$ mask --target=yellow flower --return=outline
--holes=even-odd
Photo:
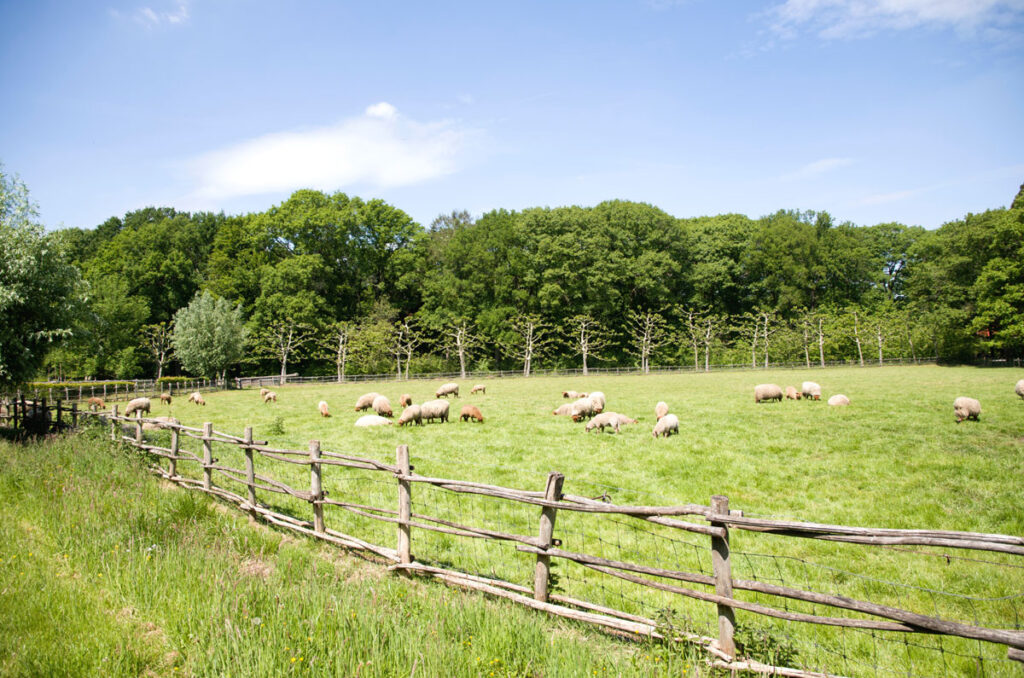
[[[292,656],[290,660],[292,662],[290,663],[295,663],[297,661],[296,657]]]

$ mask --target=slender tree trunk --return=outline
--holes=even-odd
[[[823,318],[818,318],[818,337],[819,357],[820,365],[823,369],[825,367],[824,352],[823,347],[824,343],[823,324]]]
[[[809,329],[805,326],[803,329],[803,341],[805,353],[805,359],[806,367],[810,369],[809,348],[809,343],[810,339],[809,334]]]
[[[531,354],[528,350],[524,358],[524,364],[523,373],[525,377],[530,377],[531,361]]]
[[[769,366],[769,334],[768,336],[769,318],[767,312],[764,316],[764,324],[762,337],[764,341],[764,367],[766,370]]]
[[[698,343],[694,340],[693,345],[694,357],[694,370],[696,373],[699,369],[699,348]]]
[[[162,373],[163,361],[158,361],[158,366],[157,379],[158,383],[159,381],[162,377]]]
[[[858,314],[855,310],[853,313],[854,323],[854,330],[855,340],[858,352],[859,364],[862,368],[864,366],[864,362],[861,343],[859,336]]]
[[[878,350],[879,364],[881,367],[884,363],[883,356],[883,341],[884,339],[881,331],[880,330],[876,333],[878,344]]]
[[[460,346],[458,348],[458,354],[460,366],[460,374],[462,379],[466,379],[465,353],[464,347]]]
[[[587,352],[585,349],[582,353],[582,373],[584,376],[588,375],[587,356]]]
[[[287,358],[287,353],[283,353],[281,357],[281,362],[280,383],[281,385],[285,384],[286,380]]]
[[[908,343],[912,356],[912,360],[916,363],[917,361],[915,349],[912,337],[912,332],[908,324],[907,331],[907,339]]]

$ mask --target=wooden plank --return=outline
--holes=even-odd
[[[404,564],[412,562],[411,547],[411,532],[410,523],[412,503],[411,498],[411,485],[408,480],[403,480],[402,476],[408,476],[411,472],[408,445],[399,445],[396,451],[396,467],[399,471],[398,488],[398,549],[399,561]]]
[[[722,537],[712,537],[711,542],[712,549],[711,554],[716,594],[725,598],[732,598],[732,574],[731,570],[729,537],[727,529]],[[733,608],[727,605],[718,604],[718,648],[731,659],[736,655],[734,636],[736,624]],[[718,527],[725,527],[714,518],[720,515],[728,516],[728,498],[723,495],[713,495],[710,504],[712,510],[711,525]]]
[[[324,514],[322,500],[324,495],[322,488],[322,468],[320,462],[321,455],[320,444],[319,440],[311,440],[309,444],[310,464],[310,489],[314,518],[314,530],[318,535],[325,533]]]
[[[550,572],[550,557],[544,553],[537,553],[534,577],[534,599],[541,602],[547,602]],[[551,506],[544,506],[541,511],[539,534],[537,544],[543,551],[553,546],[553,531],[556,518],[556,509]],[[544,498],[548,503],[558,503],[565,476],[559,473],[552,472],[548,474]]]
[[[243,437],[243,451],[245,456],[246,466],[246,478],[247,494],[249,506],[255,509],[257,502],[255,476],[254,453],[250,446],[252,442],[252,426],[245,426]]]
[[[212,488],[212,467],[213,462],[212,451],[212,444],[209,437],[213,429],[213,425],[210,421],[203,424],[203,434],[205,438],[202,442],[203,452],[203,471],[204,475],[203,484],[203,488],[208,491]]]

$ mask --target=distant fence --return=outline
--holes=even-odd
[[[154,462],[150,470],[171,482],[216,496],[273,525],[381,557],[391,570],[428,575],[454,586],[485,592],[544,612],[634,635],[693,643],[707,651],[710,664],[721,669],[800,677],[837,675],[833,666],[840,665],[845,673],[871,675],[1018,675],[1024,665],[1021,590],[992,598],[950,593],[815,564],[804,558],[734,548],[731,531],[752,532],[751,540],[768,540],[766,534],[810,540],[829,550],[851,543],[874,547],[861,555],[872,573],[879,548],[946,561],[942,568],[962,568],[977,580],[979,567],[992,567],[1014,585],[1023,577],[1024,537],[958,531],[865,528],[748,516],[730,508],[727,496],[713,495],[709,503],[656,506],[610,503],[607,495],[595,498],[563,493],[564,475],[550,472],[543,489],[529,490],[414,473],[408,446],[398,446],[394,463],[323,450],[317,440],[305,451],[278,449],[254,438],[251,426],[240,436],[216,431],[211,422],[198,429],[147,418],[119,416],[116,404],[105,417],[112,441],[120,441],[166,461],[166,469]],[[771,663],[743,654],[758,643],[737,637],[736,611],[770,620],[785,645],[806,634],[821,645],[825,634],[849,631],[823,660],[803,660],[799,652],[770,654]],[[703,634],[674,615],[675,600],[711,612]],[[471,552],[471,543],[504,545],[476,564],[457,570],[456,560]],[[159,445],[145,438],[144,427],[169,430],[170,443]],[[827,586],[794,583],[816,581],[806,572],[815,567],[833,582]],[[215,444],[245,464],[233,466],[215,457]],[[1001,629],[981,617],[994,604],[998,621],[1015,626]],[[660,596],[656,614],[638,614],[651,596]],[[852,582],[862,597],[836,593],[834,588]],[[592,576],[574,597],[558,590],[576,583]],[[466,518],[473,501],[487,501],[471,523]],[[326,489],[325,469],[333,467],[331,492]],[[939,606],[948,602],[956,614],[939,615]],[[293,485],[308,468],[309,485]],[[257,473],[257,459],[276,470]],[[901,578],[917,570],[911,565],[893,575]],[[180,464],[196,469],[195,475],[182,475]],[[787,632],[793,624],[816,631]],[[877,647],[886,641],[895,644],[891,651]],[[554,572],[556,564],[579,569]],[[335,525],[343,529],[328,528],[327,509]],[[367,528],[376,536],[353,534]],[[257,493],[277,495],[268,502]],[[931,614],[909,608],[930,607]]]
[[[756,366],[748,363],[738,364],[710,365],[708,371],[702,366],[653,366],[648,369],[647,374],[688,374],[725,371],[754,371],[768,369],[816,369],[838,367],[861,366],[857,360],[825,361],[824,365],[817,361],[811,361],[810,366],[804,361],[770,362],[766,368],[762,362]],[[460,371],[411,374],[407,377],[392,373],[346,375],[340,379],[337,375],[301,376],[294,374],[287,375],[285,383],[348,383],[387,381],[454,379],[462,378]],[[531,369],[529,377],[545,377],[556,376],[575,377],[593,375],[641,375],[645,373],[640,367],[629,367],[588,368],[586,375],[581,368],[559,368]],[[282,381],[279,375],[235,377],[236,388],[259,387],[281,385]],[[882,360],[866,361],[862,367],[875,367],[880,366],[936,364],[937,358],[895,358]],[[465,379],[486,379],[525,376],[522,369],[495,371],[467,371]]]
[[[8,395],[6,399],[20,401],[26,399],[34,401],[46,401],[52,404],[61,401],[67,408],[72,403],[78,403],[81,408],[85,409],[90,399],[98,398],[105,403],[129,400],[139,397],[158,397],[162,393],[167,393],[173,396],[197,390],[212,391],[219,390],[223,387],[214,380],[201,378],[177,381],[159,382],[155,380],[121,380],[78,382],[50,382],[26,385],[13,395]]]

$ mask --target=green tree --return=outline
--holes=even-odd
[[[225,299],[215,297],[207,291],[198,294],[188,306],[175,313],[172,343],[175,352],[184,369],[196,375],[224,378],[227,369],[243,357],[247,331],[240,306],[234,306]]]
[[[79,308],[80,277],[59,239],[47,237],[41,225],[36,222],[37,212],[26,187],[16,176],[8,176],[0,164],[0,318],[0,384],[9,384],[23,381],[33,376],[41,365],[52,342],[71,333],[72,321]]]

